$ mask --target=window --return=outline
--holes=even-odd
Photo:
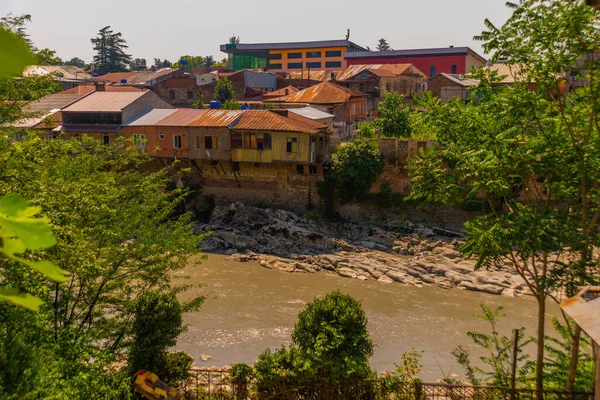
[[[321,58],[322,54],[320,51],[317,51],[313,52],[306,52],[306,58]]]
[[[296,167],[297,169],[297,173],[303,175],[304,173],[304,165],[297,165]]]
[[[173,135],[173,148],[177,150],[182,148],[182,135]]]
[[[243,149],[266,150],[271,150],[271,137],[269,133],[243,133]]]
[[[334,62],[325,62],[326,68],[341,68],[342,66],[342,65],[341,61],[336,61]]]
[[[319,137],[318,141],[319,143],[319,148],[321,149],[325,148],[324,147],[325,142],[324,137]]]
[[[278,64],[269,64],[268,68],[271,69],[282,69],[282,64],[280,63],[276,63]]]
[[[458,65],[454,64],[451,67],[451,73],[453,74],[457,74],[457,66]]]
[[[133,146],[138,148],[143,151],[145,151],[146,141],[145,134],[133,134],[132,137],[132,142]]]
[[[193,99],[193,92],[191,91],[187,91],[187,98],[189,99]]]
[[[341,57],[341,55],[342,55],[340,50],[336,50],[338,51],[326,51],[325,56],[328,57]]]
[[[302,68],[302,64],[301,62],[299,63],[288,63],[288,69],[300,69]]]
[[[290,59],[298,59],[302,58],[302,54],[301,52],[298,52],[294,53],[288,53],[287,58]]]
[[[307,62],[306,64],[307,68],[321,68],[322,63],[320,62]]]
[[[363,84],[359,84],[358,91],[363,92],[365,91],[365,85]]]
[[[352,104],[352,114],[353,116],[356,115],[356,103]]]
[[[318,166],[316,165],[310,165],[309,168],[309,173],[312,175],[317,175],[318,173]]]
[[[435,65],[431,65],[430,68],[430,75],[431,77],[435,75],[436,73],[436,69]]]
[[[110,141],[109,135],[107,134],[103,134],[102,136],[103,144],[108,145]]]
[[[298,149],[297,148],[297,138],[287,138],[287,144],[286,149],[287,153],[297,153]]]
[[[205,136],[204,139],[204,148],[207,149],[217,149],[218,147],[218,139],[217,137],[209,136]]]
[[[278,53],[274,54],[270,54],[268,58],[271,60],[280,60],[282,59],[282,55],[281,53]]]
[[[159,140],[164,140],[165,138],[165,136],[163,132],[160,132],[159,135]]]
[[[172,100],[176,99],[175,98],[175,92],[172,90],[170,90],[169,93],[169,98]]]

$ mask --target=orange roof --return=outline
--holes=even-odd
[[[295,103],[322,104],[338,104],[345,103],[353,97],[368,97],[368,95],[357,91],[342,87],[338,85],[328,82],[323,82],[319,84],[303,90],[299,92],[292,94],[286,102]]]
[[[205,109],[177,109],[176,111],[163,119],[159,121],[154,125],[159,126],[187,126],[194,121],[199,118],[204,114],[209,111]]]
[[[131,71],[129,72],[122,72],[110,73],[103,75],[97,78],[102,81],[106,81],[112,83],[120,83],[121,79],[127,79],[137,74],[137,72]]]
[[[295,114],[288,114],[286,109],[280,112],[271,110],[247,110],[233,129],[240,130],[253,130],[276,131],[295,132],[312,134],[317,133],[327,128],[327,125],[323,124]]]
[[[277,98],[278,97],[287,96],[291,94],[295,93],[299,91],[299,89],[291,85],[284,88],[268,93],[264,94],[263,97],[265,99]]]
[[[230,110],[212,109],[208,110],[195,120],[188,123],[188,126],[201,127],[229,127],[233,124],[242,116],[245,111],[239,110]]]
[[[328,81],[333,79],[332,74],[333,72],[335,77],[344,71],[336,70],[311,70],[309,77],[308,69],[303,71],[293,71],[288,73],[285,79],[304,79],[304,80],[308,79],[316,81]]]
[[[83,95],[91,93],[97,90],[94,86],[78,86],[58,93],[65,94],[76,94]],[[142,89],[131,86],[105,86],[104,91],[109,92],[137,92],[142,91]]]
[[[342,73],[337,76],[337,80],[342,81],[351,79],[363,71],[366,70],[378,76],[395,76],[416,74],[426,78],[427,76],[417,69],[413,64],[406,63],[404,64],[373,64],[351,65]]]

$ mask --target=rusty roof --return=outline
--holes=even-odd
[[[154,126],[160,121],[164,119],[177,111],[176,109],[149,109],[144,112],[133,119],[123,124],[122,126]]]
[[[560,304],[560,308],[578,324],[596,343],[600,344],[600,287],[586,287],[580,291],[577,295],[566,300]]]
[[[287,132],[312,133],[317,133],[327,128],[327,125],[323,124],[295,114],[286,112],[288,110],[248,110],[243,115],[239,121],[235,124],[234,129],[239,130],[283,131]]]
[[[265,99],[281,97],[282,96],[286,96],[297,92],[301,90],[295,87],[290,85],[281,89],[273,91],[274,92],[265,93],[263,96]]]
[[[337,80],[342,81],[351,79],[366,69],[377,76],[386,76],[415,75],[419,75],[425,78],[427,77],[411,63],[403,63],[401,64],[370,64],[350,65],[347,69],[337,76]]]
[[[64,91],[59,93],[64,94],[88,94],[96,91],[96,86],[86,85],[87,86],[80,85]],[[143,90],[143,89],[131,86],[123,85],[117,86],[105,86],[103,91],[112,92],[138,92]]]
[[[207,112],[209,111],[205,109],[176,109],[175,112],[156,122],[156,126],[171,126],[176,127],[187,126]]]
[[[323,82],[321,83],[293,94],[289,98],[286,102],[295,103],[320,104],[338,104],[345,103],[354,97],[368,97],[368,95],[357,91],[353,90],[328,82]]]
[[[342,73],[344,70],[329,70],[311,70],[309,75],[309,70],[299,71],[291,71],[286,75],[286,79],[309,79],[315,81],[319,81],[323,82],[332,80],[336,76]]]
[[[150,70],[112,73],[106,74],[97,78],[101,81],[106,81],[113,84],[119,84],[122,79],[126,79],[128,85],[152,85],[159,80],[169,77],[171,75],[177,75],[182,73],[179,69],[165,68],[154,71]]]
[[[107,92],[97,91],[92,93],[71,105],[62,110],[65,112],[121,112],[126,107],[141,97],[151,92],[148,91],[132,92]]]
[[[198,118],[188,124],[188,126],[201,127],[229,127],[233,124],[242,116],[245,111],[239,110],[230,110],[212,109],[207,111]]]

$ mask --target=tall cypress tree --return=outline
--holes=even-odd
[[[91,39],[94,49],[97,53],[93,59],[95,67],[95,72],[101,75],[107,73],[125,71],[127,67],[132,61],[131,55],[127,54],[125,51],[128,47],[120,32],[114,33],[110,26],[106,26],[99,31],[97,37]]]

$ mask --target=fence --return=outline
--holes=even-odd
[[[195,368],[190,371],[190,377],[180,388],[186,400],[293,400],[320,399],[329,400],[350,399],[373,400],[504,400],[537,400],[536,391],[532,389],[517,389],[513,391],[509,388],[503,387],[455,385],[437,383],[423,383],[419,382],[409,383],[383,379],[359,381],[349,385],[329,387],[310,385],[303,385],[281,382],[276,385],[248,394],[247,388],[237,388],[231,383],[228,371],[223,369],[207,369]],[[543,392],[543,400],[594,400],[594,394],[587,392],[573,392],[548,390]]]

